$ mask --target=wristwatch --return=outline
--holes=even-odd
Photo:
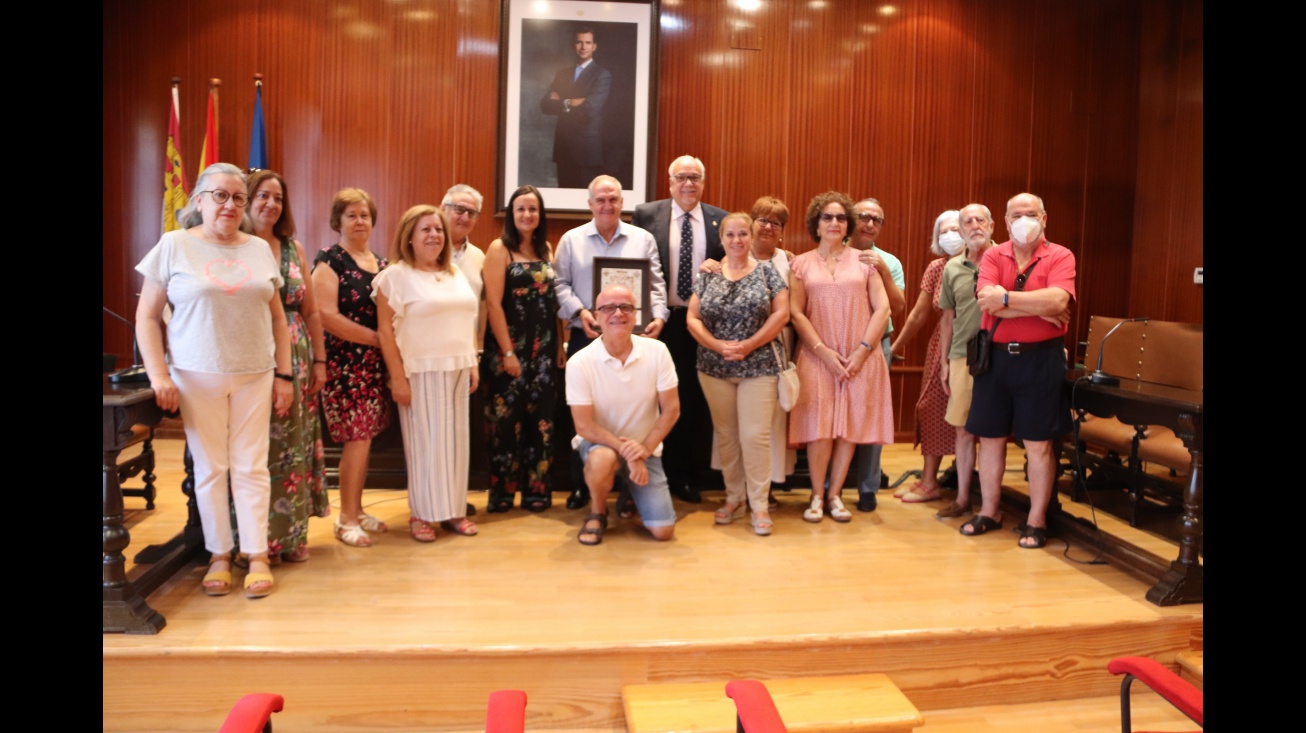
[[[1004,292],[1002,303],[1004,308],[1008,307],[1008,302],[1009,292]]]

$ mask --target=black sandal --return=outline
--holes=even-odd
[[[601,544],[607,525],[608,514],[604,513],[590,513],[585,517],[578,535],[578,542],[583,545],[592,546]],[[598,528],[585,526],[592,521],[599,521]],[[585,537],[593,537],[593,541],[586,541]]]
[[[493,490],[489,492],[487,504],[487,512],[492,513],[506,513],[513,507],[513,495]]]
[[[984,534],[990,531],[1002,528],[1002,521],[991,518],[981,514],[976,514],[972,519],[962,524],[959,529],[960,533],[966,536],[976,536]],[[970,532],[965,531],[968,526],[970,528]]]
[[[1047,527],[1037,527],[1024,524],[1020,527],[1020,540],[1033,537],[1036,544],[1028,545],[1018,541],[1019,546],[1025,549],[1036,549],[1044,547],[1047,542]]]
[[[531,512],[543,512],[551,507],[551,496],[547,495],[523,496],[522,507]]]

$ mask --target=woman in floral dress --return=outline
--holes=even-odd
[[[389,264],[368,249],[377,209],[371,197],[362,189],[346,188],[334,195],[329,225],[342,236],[340,242],[318,253],[312,275],[327,345],[327,381],[322,394],[322,409],[331,439],[343,445],[339,465],[340,511],[333,530],[337,539],[354,547],[370,547],[369,532],[386,532],[388,526],[362,509],[362,495],[372,440],[390,425],[391,403],[377,325],[377,309],[371,295],[373,277]]]
[[[488,390],[486,417],[490,462],[488,512],[506,512],[512,507],[514,494],[522,493],[522,507],[538,513],[552,506],[548,475],[552,462],[553,417],[557,390],[557,371],[565,362],[555,294],[551,244],[546,240],[546,214],[541,193],[533,186],[518,187],[509,200],[503,235],[489,245],[483,270],[488,318],[493,338],[482,365]]]

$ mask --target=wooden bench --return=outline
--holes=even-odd
[[[878,733],[905,733],[924,724],[924,717],[885,674],[850,675],[763,680],[788,731],[872,731]],[[622,691],[627,730],[631,733],[656,733],[673,731],[733,733],[736,729],[736,705],[725,694],[725,681],[705,683],[626,685]]]
[[[1150,504],[1176,508],[1189,474],[1191,455],[1182,440],[1169,428],[1153,425],[1128,425],[1114,418],[1093,417],[1079,410],[1074,416],[1079,428],[1078,443],[1066,447],[1066,458],[1088,469],[1088,489],[1116,489],[1122,486],[1128,490],[1129,500],[1125,518],[1136,527],[1140,508]],[[1121,378],[1197,391],[1203,390],[1202,325],[1160,321],[1124,323],[1108,341],[1102,362],[1102,371]],[[1102,337],[1120,322],[1119,318],[1091,316],[1084,364],[1090,370],[1096,368]],[[1168,469],[1169,477],[1147,470],[1148,462]]]

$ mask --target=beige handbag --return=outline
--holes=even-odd
[[[800,386],[796,365],[791,361],[786,361],[781,357],[780,350],[775,340],[771,341],[771,347],[781,370],[778,375],[777,387],[778,391],[778,403],[785,412],[790,412],[798,401]]]

